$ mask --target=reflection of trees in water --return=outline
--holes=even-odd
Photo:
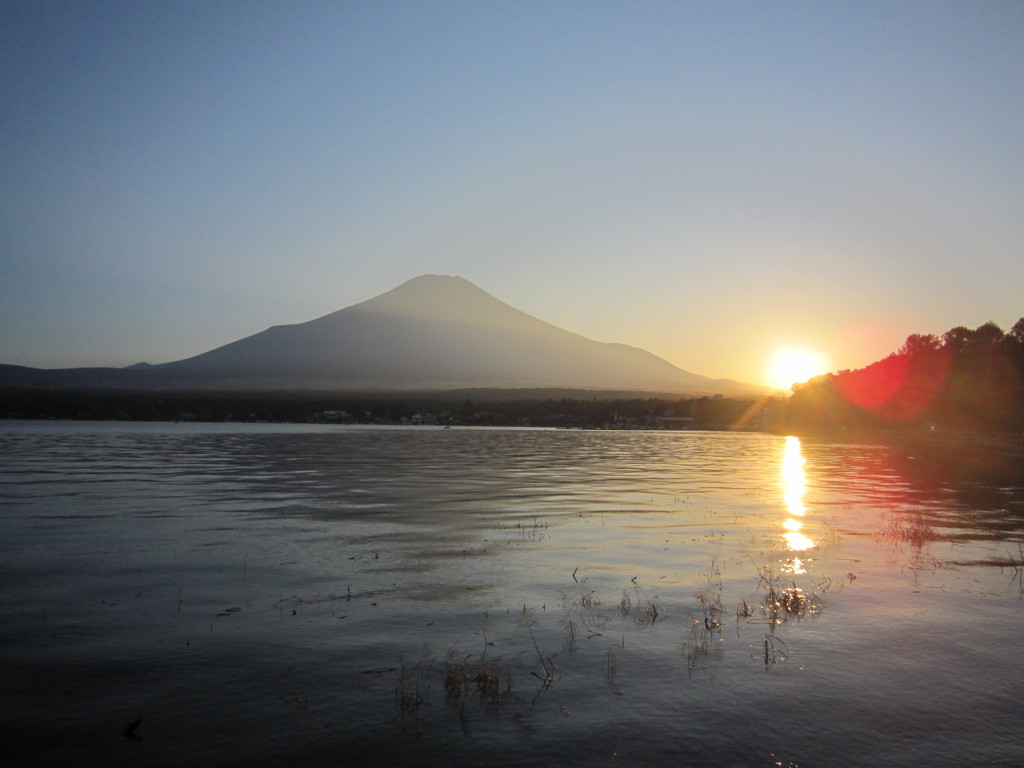
[[[915,501],[929,505],[927,510],[910,513],[920,515],[920,524],[931,530],[917,532],[925,540],[966,541],[1002,540],[1024,542],[1024,463],[1020,459],[1006,460],[965,455],[971,452],[916,451],[911,455],[904,446],[891,449],[892,468],[907,481],[913,492]],[[903,529],[914,529],[915,523],[904,519],[900,524]]]
[[[806,441],[812,483],[833,473],[850,483],[854,495],[869,506],[885,510],[874,534],[879,543],[887,543],[904,557],[903,568],[914,571],[954,570],[969,567],[1002,569],[1020,585],[1020,575],[1024,565],[1024,460],[973,447],[956,450],[921,440],[841,445]]]
[[[932,510],[894,510],[887,513],[885,525],[876,534],[877,539],[887,542],[906,559],[901,564],[902,569],[916,574],[920,572],[957,571],[964,569],[997,569],[1002,578],[1009,579],[1003,588],[1024,592],[1024,540],[1019,525],[1012,530],[998,510],[979,511],[968,508],[947,508]],[[937,550],[932,544],[947,544]]]

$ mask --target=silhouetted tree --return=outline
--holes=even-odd
[[[897,354],[904,355],[912,355],[933,354],[939,352],[943,349],[943,340],[932,334],[925,335],[919,334],[913,334],[908,337]]]
[[[1024,317],[1006,335],[995,322],[987,322],[973,330],[961,325],[939,336],[912,333],[897,352],[867,367],[811,380],[796,388],[784,415],[790,424],[821,428],[940,427],[946,429],[1000,430],[1024,428]]]

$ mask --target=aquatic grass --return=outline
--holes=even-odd
[[[831,588],[831,579],[824,577],[812,583],[808,589],[798,586],[794,579],[789,579],[787,584],[780,575],[775,574],[770,565],[758,566],[758,587],[765,590],[760,607],[763,617],[761,621],[766,621],[774,627],[791,618],[799,620],[818,613],[824,608],[824,599],[822,593]],[[754,608],[744,600],[741,611],[737,611],[737,617],[746,617],[752,624],[759,621],[755,616]]]
[[[818,538],[821,544],[826,544],[832,546],[836,546],[840,543],[841,536],[839,532],[829,520],[821,520],[820,525],[825,534],[819,534]]]
[[[721,619],[724,613],[724,607],[722,598],[723,586],[721,572],[716,560],[712,560],[711,567],[703,575],[703,588],[695,595],[702,609],[704,626],[709,630],[718,629],[721,625]]]
[[[537,655],[543,675],[539,674],[535,671],[530,673],[542,680],[542,690],[550,685],[554,680],[554,671],[556,668],[550,656],[546,659],[541,652],[532,628],[536,621],[529,609],[524,604],[517,621],[517,628],[526,628],[530,636],[532,643]]]
[[[614,695],[621,696],[623,694],[617,683],[617,662],[615,649],[611,647],[607,649],[605,659],[605,674],[607,682]]]
[[[1020,592],[1024,595],[1024,544],[1018,541],[1018,547],[1019,559],[1013,559],[1011,567],[1014,572],[1014,579],[1017,581]]]
[[[955,570],[959,567],[955,562],[949,561],[942,561],[933,555],[920,550],[916,550],[908,561],[901,566],[902,569],[913,571],[928,571]]]
[[[687,671],[690,678],[697,669],[706,669],[712,657],[712,644],[716,637],[720,638],[724,611],[723,592],[724,586],[720,567],[716,557],[708,569],[702,573],[702,588],[695,595],[701,610],[699,618],[690,612],[689,636],[682,644],[686,651]]]
[[[1008,587],[1014,587],[1024,597],[1024,543],[1016,541],[1017,552],[997,552],[985,557],[970,559],[945,560],[937,564],[937,568],[948,569],[968,569],[980,567],[998,569],[1001,575],[1009,571],[1009,578]]]
[[[716,630],[711,628],[706,618],[700,621],[690,613],[689,639],[681,643],[686,652],[687,672],[691,678],[696,669],[706,669],[711,653],[711,641]]]
[[[483,655],[477,660],[473,660],[472,654],[458,658],[454,649],[450,649],[443,669],[443,686],[450,697],[456,700],[462,700],[467,693],[475,692],[483,702],[493,704],[512,691],[512,673],[499,656],[487,660]]]
[[[754,616],[754,611],[753,607],[749,605],[745,599],[743,599],[741,609],[737,610],[736,614],[737,616],[737,622],[741,618],[748,618]]]
[[[507,541],[539,541],[545,538],[550,524],[546,522],[539,520],[535,514],[531,518],[532,522],[526,522],[522,520],[518,520],[512,523],[499,523],[495,525],[495,530],[501,532],[510,532],[516,535],[508,537]]]
[[[638,610],[635,615],[635,620],[638,625],[645,626],[651,626],[656,622],[660,614],[657,605],[649,600],[643,610]]]
[[[407,664],[403,658],[400,662],[399,674],[395,684],[395,705],[396,711],[400,716],[409,711],[414,711],[420,706],[425,703],[430,690],[429,682],[424,680],[424,659],[420,658],[414,665]]]
[[[571,611],[580,608],[587,610],[601,606],[601,600],[592,589],[575,596],[571,596],[568,592],[560,591],[561,598],[560,603],[564,610]]]
[[[788,655],[785,650],[785,642],[773,634],[765,634],[763,645],[763,657],[766,670],[780,661],[784,661],[788,660]]]
[[[563,644],[567,651],[570,653],[574,652],[577,648],[577,638],[578,628],[575,622],[570,620],[565,623],[565,636]]]
[[[573,596],[561,591],[560,606],[564,612],[563,626],[566,632],[566,640],[565,644],[568,650],[573,650],[575,646],[575,640],[579,637],[581,626],[586,627],[587,635],[591,636],[600,635],[606,624],[608,617],[600,611],[602,600],[592,591],[587,591],[581,595]]]
[[[892,515],[887,524],[877,535],[882,538],[890,541],[897,545],[906,543],[919,550],[928,542],[936,538],[932,528],[922,512],[916,512],[909,515]]]
[[[763,601],[772,625],[775,626],[791,618],[801,620],[807,616],[819,613],[824,608],[824,602],[821,596],[814,591],[807,591],[791,582],[790,586],[784,586],[774,583],[769,584]]]
[[[630,597],[628,592],[624,591],[621,599],[619,603],[620,612],[624,615],[628,615],[632,607],[632,601]]]

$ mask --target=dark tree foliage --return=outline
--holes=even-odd
[[[610,429],[717,429],[757,426],[758,402],[752,399],[715,397],[683,398],[612,396],[578,390],[555,394],[548,392],[483,391],[468,398],[463,392],[350,393],[292,392],[135,391],[14,388],[0,392],[0,418],[15,419],[126,420],[159,421],[335,423],[340,424],[383,424],[493,426],[529,426]]]
[[[959,431],[1019,431],[1024,429],[1024,317],[1006,334],[992,321],[972,330],[962,326],[947,331],[941,338],[931,335],[912,334],[897,352],[862,369],[821,376],[794,387],[794,395],[787,404],[783,420],[786,427],[810,429],[858,428],[863,429],[893,428]]]

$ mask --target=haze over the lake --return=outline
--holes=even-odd
[[[895,350],[910,332],[935,333],[994,320],[1007,330],[1024,312],[1024,4],[1017,2],[698,3],[508,2],[7,2],[0,5],[0,362],[45,367],[158,363],[188,357],[275,325],[307,321],[375,296],[423,272],[461,275],[518,309],[590,339],[636,345],[699,375],[765,383],[768,360],[783,345],[825,353],[831,369],[860,367]]]

